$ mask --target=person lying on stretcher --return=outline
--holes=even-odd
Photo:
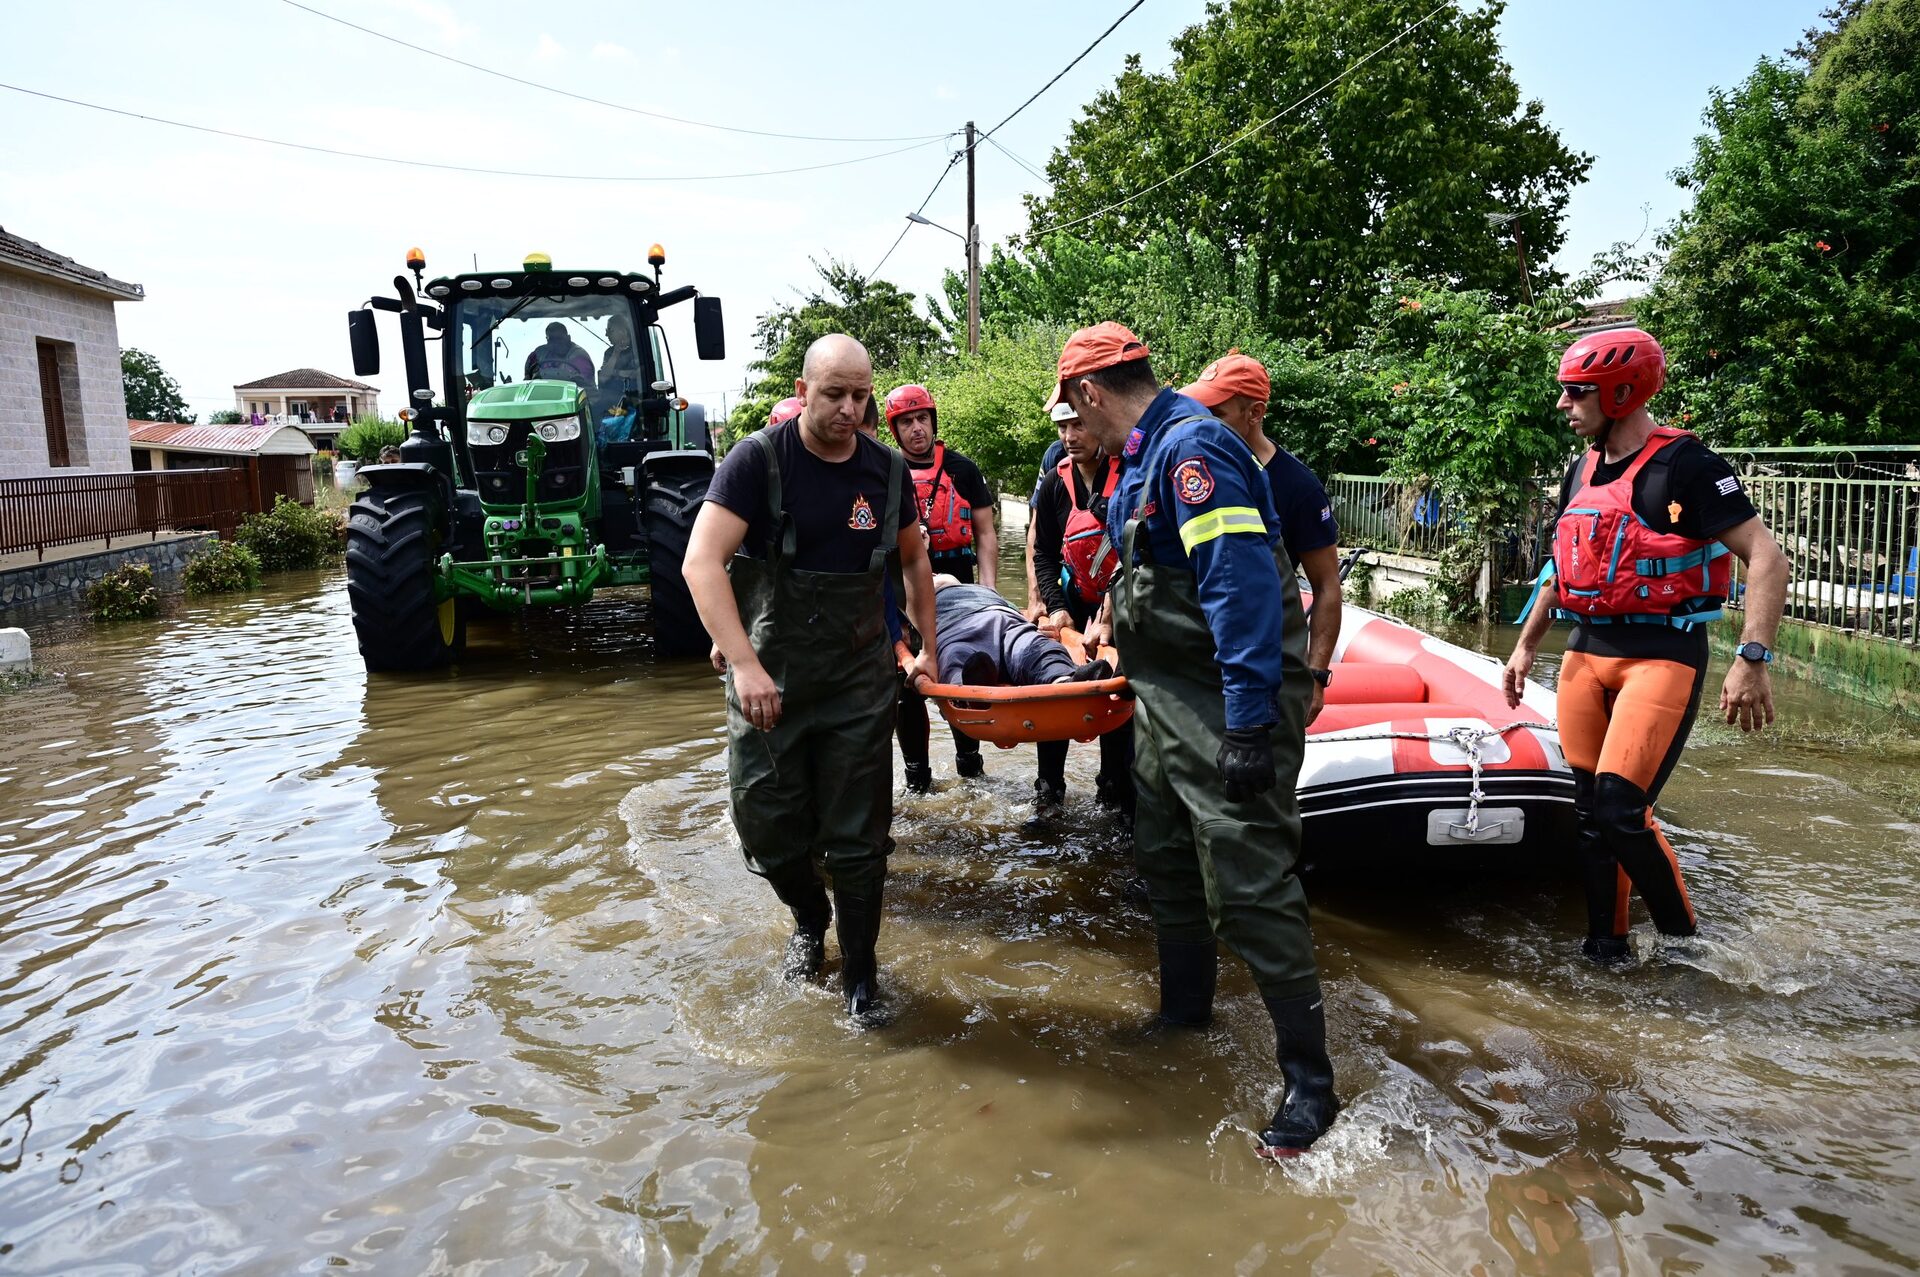
[[[934,574],[940,682],[951,685],[994,686],[1024,686],[1112,678],[1113,672],[1108,661],[1098,658],[1078,665],[1063,644],[1044,634],[1015,607],[990,587],[962,583],[949,574]]]

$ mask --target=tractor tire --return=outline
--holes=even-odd
[[[349,513],[346,559],[350,607],[360,653],[368,672],[417,671],[440,667],[458,656],[465,642],[465,618],[455,598],[437,602],[433,595],[434,564],[441,551],[431,495],[425,491],[373,488],[358,496]]]
[[[674,468],[648,474],[644,513],[649,555],[650,590],[655,652],[662,659],[689,659],[707,656],[712,642],[702,625],[682,571],[692,527],[706,493],[711,474],[691,468]]]

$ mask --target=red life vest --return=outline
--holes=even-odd
[[[1554,564],[1560,613],[1578,621],[1663,623],[1686,629],[1718,618],[1729,591],[1731,567],[1725,545],[1655,530],[1634,512],[1632,500],[1636,477],[1651,464],[1669,464],[1660,454],[1669,444],[1692,435],[1671,427],[1656,427],[1636,458],[1615,481],[1594,487],[1590,482],[1601,452],[1592,448],[1581,461],[1565,507],[1555,523]]]
[[[935,442],[932,464],[924,469],[910,464],[922,522],[929,532],[929,549],[935,553],[948,553],[971,550],[974,539],[972,506],[959,493],[952,476],[946,471],[944,443]]]
[[[1075,487],[1074,463],[1070,457],[1063,457],[1057,469],[1073,507],[1065,524],[1062,550],[1065,569],[1070,585],[1082,602],[1092,604],[1104,597],[1118,565],[1118,555],[1109,537],[1103,517],[1093,512],[1094,500],[1091,495],[1085,508],[1074,499]],[[1119,477],[1118,458],[1107,458],[1105,484],[1099,498],[1103,502],[1111,499]]]

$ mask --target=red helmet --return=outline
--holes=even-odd
[[[1609,419],[1622,419],[1647,403],[1665,385],[1666,363],[1663,350],[1651,335],[1637,327],[1599,332],[1579,339],[1564,352],[1558,369],[1559,383],[1593,385],[1599,389],[1602,410]],[[1615,388],[1624,385],[1631,390],[1624,401],[1616,402]]]
[[[924,386],[917,384],[906,384],[895,389],[888,394],[885,401],[885,413],[890,429],[896,417],[907,413],[924,410],[934,414],[934,421],[937,429],[937,412],[935,403],[930,393]]]
[[[769,416],[768,426],[773,427],[783,424],[796,418],[800,415],[804,405],[802,400],[797,397],[789,397],[776,404]]]

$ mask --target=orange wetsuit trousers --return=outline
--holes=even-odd
[[[1638,891],[1662,934],[1691,935],[1695,929],[1695,917],[1675,854],[1653,814],[1653,804],[1682,751],[1697,712],[1706,665],[1671,660],[1600,656],[1570,650],[1565,656],[1558,685],[1558,720],[1563,749],[1576,780],[1576,816],[1591,938],[1624,936],[1628,929],[1629,888]]]

